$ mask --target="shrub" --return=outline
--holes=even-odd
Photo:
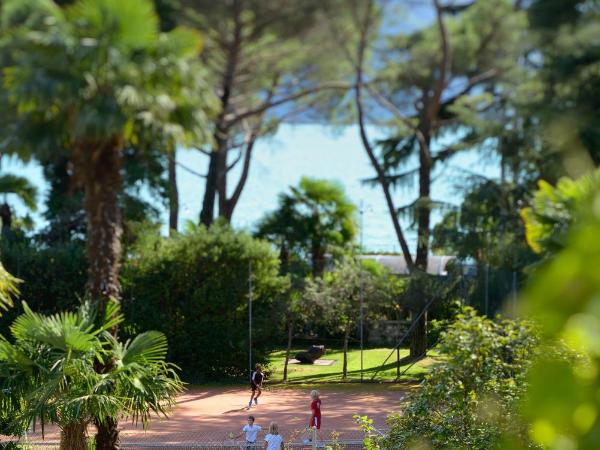
[[[127,332],[137,332],[149,329],[156,329],[166,334],[170,344],[169,359],[181,367],[185,378],[189,381],[198,382],[203,380],[248,375],[248,309],[249,271],[251,265],[253,298],[253,333],[252,337],[254,362],[263,361],[281,334],[283,323],[279,316],[278,296],[285,290],[285,279],[278,276],[278,258],[267,243],[254,239],[246,233],[232,230],[229,226],[217,224],[208,229],[195,227],[186,233],[170,238],[147,236],[138,242],[129,257],[123,271],[124,300],[123,305],[128,323]]]
[[[0,239],[0,252],[1,262],[9,273],[23,281],[19,284],[20,298],[25,300],[34,311],[46,314],[52,314],[60,311],[74,308],[84,296],[87,273],[87,265],[84,246],[82,242],[76,241],[55,244],[50,246],[40,244],[36,240],[15,232]],[[20,303],[16,305],[0,317],[0,333],[6,334],[10,323],[23,312]]]
[[[402,415],[393,415],[389,417],[390,433],[382,442],[383,448],[407,448],[418,443],[426,443],[437,449],[490,449],[499,443],[503,433],[508,432],[514,435],[526,435],[526,427],[517,412],[517,401],[522,395],[526,386],[525,376],[538,342],[537,335],[529,323],[515,320],[493,320],[477,315],[473,309],[465,308],[458,318],[441,336],[440,351],[444,356],[425,379],[421,388],[408,398],[407,407]]]
[[[168,349],[165,335],[155,331],[144,332],[123,344],[107,332],[123,321],[117,303],[108,304],[104,317],[98,317],[96,308],[86,301],[75,312],[63,312],[50,316],[35,313],[23,302],[24,313],[11,324],[11,343],[0,334],[0,411],[9,413],[8,423],[19,426],[36,422],[57,424],[61,432],[61,449],[87,449],[86,427],[93,422],[98,429],[100,424],[117,421],[119,417],[131,417],[134,422],[141,421],[145,428],[153,416],[166,416],[175,404],[175,398],[184,388],[173,367],[164,361]],[[98,445],[100,432],[95,439]]]

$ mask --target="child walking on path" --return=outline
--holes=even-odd
[[[312,390],[310,394],[311,398],[311,417],[309,427],[319,430],[321,426],[321,400],[319,396],[319,392],[316,390]]]
[[[271,422],[269,428],[269,433],[265,437],[265,442],[263,450],[284,450],[284,446],[283,439],[279,433],[278,424],[275,422]]]
[[[316,436],[316,431],[320,429],[321,425],[321,400],[319,396],[319,392],[316,390],[312,390],[310,394],[311,398],[311,417],[309,423],[308,430],[311,431],[309,438],[304,440],[305,445],[313,441],[313,436]],[[312,433],[313,429],[315,433]]]
[[[254,424],[255,420],[254,416],[248,416],[248,424],[242,428],[242,433],[238,434],[235,438],[237,439],[243,435],[241,434],[245,434],[246,446],[246,450],[257,450],[257,441],[258,433],[263,429],[258,425]]]
[[[262,384],[264,376],[262,372],[262,368],[260,364],[256,364],[255,369],[251,375],[251,389],[252,391],[250,400],[248,405],[249,409],[252,405],[252,401],[254,400],[255,405],[258,405],[258,398],[262,392]]]

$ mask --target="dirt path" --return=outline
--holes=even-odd
[[[271,421],[278,422],[285,438],[302,439],[308,435],[299,433],[308,423],[310,416],[310,405],[309,389],[287,389],[281,388],[265,391],[259,400],[259,405],[248,409],[249,390],[239,388],[219,387],[193,388],[180,397],[175,411],[168,420],[154,420],[145,433],[142,428],[123,421],[121,425],[121,439],[123,443],[146,442],[171,443],[227,441],[229,433],[238,433],[246,422],[247,417],[250,413],[256,417],[256,423],[266,429]],[[379,386],[366,386],[354,389],[326,387],[321,389],[323,426],[321,432],[322,437],[329,437],[331,431],[339,432],[344,439],[358,439],[362,437],[357,425],[353,418],[354,414],[367,415],[374,419],[375,426],[380,428],[385,426],[385,418],[390,412],[399,410],[400,402],[407,391],[397,387],[387,388]],[[46,439],[57,440],[58,436],[55,432],[47,435]],[[38,440],[40,436],[32,436]]]

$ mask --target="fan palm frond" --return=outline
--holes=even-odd
[[[68,8],[66,14],[67,18],[77,24],[78,29],[77,33],[83,37],[87,33],[92,40],[99,36],[109,41],[108,45],[124,52],[152,46],[158,37],[158,18],[154,11],[153,3],[145,0],[80,0]],[[93,45],[93,41],[89,41],[88,45]]]
[[[155,331],[149,331],[136,336],[129,344],[129,342],[122,346],[121,357],[120,359],[123,365],[134,364],[132,363],[143,364],[152,364],[165,359],[167,351],[167,341],[166,337],[163,333]]]
[[[19,292],[17,286],[22,281],[14,277],[9,273],[5,269],[0,262],[0,312],[2,309],[6,310],[13,305],[13,299],[17,296]]]
[[[102,346],[93,330],[93,324],[88,323],[86,319],[81,316],[76,312],[63,312],[50,316],[46,316],[33,312],[26,302],[22,302],[24,313],[16,319],[11,327],[11,332],[16,339],[31,340],[47,345],[56,350],[67,353],[74,352],[88,353],[93,352],[98,358],[102,358]]]
[[[0,176],[0,194],[13,194],[23,201],[26,206],[34,212],[37,208],[36,202],[37,194],[37,188],[28,181],[27,178],[10,174]]]

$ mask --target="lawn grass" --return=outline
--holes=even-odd
[[[342,381],[343,353],[341,349],[328,349],[322,359],[331,359],[336,361],[332,366],[321,366],[306,364],[288,364],[288,381],[295,383],[318,383],[338,382]],[[365,349],[363,356],[363,380],[376,382],[395,381],[397,377],[396,360],[396,354],[395,350],[383,367],[380,366],[392,352],[392,348],[377,348],[373,349]],[[399,381],[412,381],[422,378],[427,372],[429,366],[435,362],[436,352],[430,352],[430,356],[419,361],[411,366],[405,365],[400,367],[401,376]],[[269,356],[269,382],[281,382],[283,377],[283,370],[285,358],[285,349],[272,352]],[[348,378],[344,381],[353,382],[360,381],[361,377],[360,366],[360,350],[354,349],[348,351]],[[408,350],[403,348],[400,352],[400,358],[408,357]],[[292,349],[291,356],[295,355],[301,349]]]

